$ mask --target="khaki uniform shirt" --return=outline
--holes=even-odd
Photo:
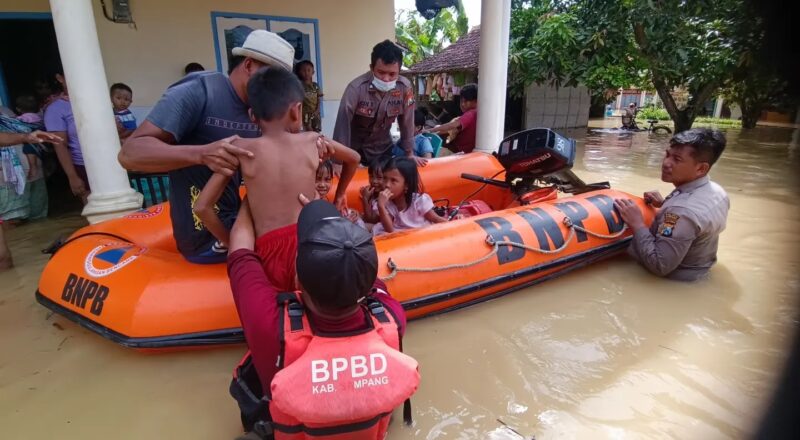
[[[411,83],[404,77],[400,76],[394,89],[384,93],[379,92],[372,84],[373,74],[369,71],[353,80],[347,87],[342,97],[333,135],[335,140],[358,151],[362,156],[362,163],[368,163],[374,158],[391,154],[393,145],[390,130],[393,123],[397,118],[400,131],[400,145],[409,155],[413,155],[414,141],[414,117],[415,103]]]
[[[665,200],[649,229],[640,229],[634,232],[633,240],[628,252],[649,270],[657,275],[684,281],[692,281],[704,277],[715,262],[718,247],[719,235],[725,228],[730,202],[725,190],[706,176],[677,187]]]

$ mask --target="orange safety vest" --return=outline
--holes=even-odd
[[[396,320],[376,299],[368,298],[364,307],[367,312],[369,326],[363,330],[349,333],[323,334],[315,332],[310,324],[299,296],[295,293],[281,293],[278,299],[281,304],[282,353],[279,359],[282,368],[272,380],[269,397],[261,400],[268,405],[270,421],[262,421],[254,430],[267,438],[271,434],[277,440],[339,439],[366,440],[385,438],[391,412],[402,403],[406,401],[404,418],[410,423],[410,397],[417,389],[420,379],[417,361],[401,352],[401,343]],[[248,362],[249,352],[235,372],[231,390],[243,409],[243,422],[247,424],[241,400],[233,386],[242,387],[242,371]]]

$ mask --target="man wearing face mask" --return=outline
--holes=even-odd
[[[386,39],[372,48],[370,71],[354,79],[347,87],[342,97],[333,135],[334,140],[351,147],[361,154],[362,164],[367,165],[377,158],[387,159],[391,157],[393,145],[390,130],[393,123],[397,119],[400,130],[400,144],[406,156],[416,161],[418,165],[424,166],[428,160],[414,156],[414,118],[415,102],[411,83],[405,78],[399,75],[402,62],[402,52],[395,44]]]

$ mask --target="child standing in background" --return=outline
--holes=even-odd
[[[22,149],[29,166],[26,178],[26,185],[23,197],[27,198],[29,206],[28,219],[33,220],[46,219],[48,212],[48,198],[43,165],[43,159],[46,151],[44,145],[25,143]],[[44,129],[43,119],[39,111],[38,103],[35,97],[31,95],[20,95],[15,102],[18,115],[17,119],[29,125],[32,131]]]
[[[31,95],[21,95],[15,100],[16,107],[16,111],[19,115],[16,119],[30,125],[33,130],[40,130],[44,129],[43,119],[39,112],[38,104],[35,98]],[[39,145],[24,144],[23,148],[23,152],[29,164],[28,177],[29,182],[33,179],[38,179],[37,175],[42,176],[41,164],[42,152]]]
[[[29,124],[38,124],[43,126],[43,119],[39,111],[39,107],[36,98],[31,95],[21,95],[15,100],[16,107],[16,111],[19,115],[17,119]]]
[[[304,96],[302,112],[303,112],[303,125],[304,131],[312,131],[321,132],[321,118],[320,111],[321,99],[323,95],[322,91],[317,83],[313,81],[315,71],[313,63],[307,60],[303,60],[295,65],[295,73],[302,82],[304,89]]]
[[[132,102],[132,89],[127,85],[123,83],[116,83],[111,86],[110,91],[111,100],[113,105],[114,113],[117,123],[118,133],[121,141],[127,139],[137,127],[137,122],[135,117],[129,109]]]

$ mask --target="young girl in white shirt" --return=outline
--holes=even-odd
[[[385,189],[379,193],[377,200],[378,215],[380,220],[373,229],[373,234],[378,235],[397,231],[422,227],[435,223],[447,222],[446,218],[439,216],[434,210],[434,204],[430,196],[420,191],[419,178],[416,163],[411,159],[403,157],[397,157],[388,161],[383,168],[383,185]]]

